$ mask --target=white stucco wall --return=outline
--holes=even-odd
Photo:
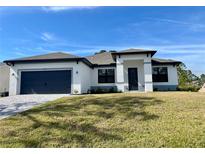
[[[151,55],[148,56],[150,57],[145,57],[144,62],[144,71],[145,85],[145,92],[152,92],[153,90],[153,86],[152,71],[152,64],[151,60],[152,62],[151,57]]]
[[[74,94],[74,91],[78,91],[78,94],[85,93],[90,89],[90,86],[117,86],[119,90],[128,91],[128,68],[138,68],[138,81],[139,91],[153,91],[153,85],[178,85],[178,79],[176,66],[170,65],[165,65],[151,66],[151,56],[147,56],[147,54],[138,54],[136,55],[123,55],[119,58],[117,58],[117,62],[116,67],[99,67],[91,68],[82,62],[68,62],[63,62],[41,63],[32,63],[16,64],[10,67],[10,80],[8,80],[9,84],[9,91],[10,95],[15,95],[20,93],[20,87],[21,71],[50,70],[63,70],[67,69],[72,70],[71,81],[71,93]],[[159,66],[168,67],[168,82],[152,83],[152,67],[160,67]],[[98,83],[98,69],[115,69],[115,83]],[[0,75],[0,81],[2,80]],[[7,83],[6,81],[1,83]],[[1,76],[1,71],[0,74]]]
[[[80,71],[78,75],[79,75],[81,79],[80,78],[81,82],[81,93],[87,93],[88,91],[89,89],[90,91],[91,81],[91,76],[92,68],[91,68],[83,63],[81,61],[80,63],[80,69],[79,69]]]
[[[158,65],[156,66],[152,66],[155,67],[167,67],[168,71],[168,82],[153,82],[153,85],[178,85],[178,78],[177,71],[177,67],[172,65]]]
[[[9,73],[10,71],[9,66],[8,66],[5,64],[1,63],[0,66],[0,93],[4,92],[8,92],[9,90]]]
[[[89,74],[88,71],[90,69],[84,69],[84,63],[80,62],[77,65],[77,62],[53,62],[51,63],[35,63],[17,64],[13,65],[15,66],[10,67],[10,80],[9,89],[10,95],[15,95],[20,93],[20,87],[21,71],[25,71],[27,70],[31,71],[40,70],[72,70],[71,81],[71,93],[74,93],[74,91],[78,91],[78,94],[80,94],[86,90],[88,88],[85,86],[89,85],[89,80],[87,75]],[[83,83],[81,79],[82,78],[84,79]]]

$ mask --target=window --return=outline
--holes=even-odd
[[[98,69],[98,83],[114,83],[115,81],[114,69]]]
[[[167,67],[153,67],[153,82],[168,82],[168,74]]]

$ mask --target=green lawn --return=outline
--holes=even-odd
[[[41,106],[6,119],[0,121],[0,147],[205,147],[205,93],[166,92],[168,93],[140,93],[110,94],[77,96],[62,98],[52,102],[47,103]]]

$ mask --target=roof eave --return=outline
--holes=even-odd
[[[81,61],[88,65],[88,66],[92,67],[92,65],[87,59],[83,58],[63,58],[59,59],[39,59],[33,60],[35,59],[27,60],[8,60],[2,61],[8,65],[12,64],[13,65],[17,63],[29,63],[44,62],[54,62],[69,61]]]
[[[112,63],[108,64],[93,64],[93,67],[112,67],[116,66],[116,63]]]
[[[178,61],[174,62],[153,62],[152,60],[152,64],[153,66],[160,65],[178,65],[182,63],[183,62]]]
[[[134,52],[115,52],[111,54],[114,55],[120,55],[133,54],[144,54],[151,53],[151,57],[152,56],[158,51],[154,50],[149,50],[151,51],[147,50],[149,51],[145,51],[137,52],[138,51]]]

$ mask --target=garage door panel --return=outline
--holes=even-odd
[[[22,72],[21,75],[21,94],[35,94],[33,93],[40,94],[46,94],[65,93],[70,93],[71,89],[71,71],[69,70],[66,70],[62,71],[36,71]]]

